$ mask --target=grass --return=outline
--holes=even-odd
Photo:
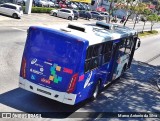
[[[159,33],[157,30],[152,30],[154,31],[148,31],[140,32],[138,33],[139,37],[142,37],[150,35],[155,35]]]

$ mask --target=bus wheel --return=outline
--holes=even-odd
[[[128,65],[125,64],[122,70],[121,75],[122,76],[123,76],[126,70],[126,66]]]
[[[100,82],[99,80],[95,87],[93,94],[93,100],[96,99],[100,91]]]

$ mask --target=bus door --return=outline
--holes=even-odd
[[[111,64],[109,65],[111,65],[109,70],[111,70],[110,73],[108,81],[112,81],[113,80],[112,77],[113,79],[113,74],[114,74],[116,67],[117,69],[118,63],[117,64],[118,56],[118,51],[120,44],[120,40],[118,40],[114,42],[112,51],[112,55]]]
[[[129,56],[129,61],[127,67],[128,68],[130,68],[131,64],[134,54],[135,48],[136,50],[137,37],[138,36],[131,38],[131,43],[132,43],[130,57]]]

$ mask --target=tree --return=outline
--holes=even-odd
[[[145,9],[142,13],[143,17],[142,18],[143,23],[144,21],[142,32],[143,33],[145,25],[147,21],[147,16],[151,14],[151,11],[149,9]]]
[[[153,29],[153,27],[155,23],[160,21],[160,17],[156,14],[154,13],[150,15],[147,17],[147,20],[151,22],[151,32]]]
[[[134,7],[134,10],[136,17],[134,24],[133,30],[134,29],[138,18],[137,17],[141,15],[139,14],[143,14],[143,12],[147,9],[147,5],[143,3],[138,3],[137,6]]]
[[[156,7],[155,7],[158,12],[159,15],[160,13],[160,0],[157,0],[157,2]]]
[[[120,6],[116,6],[116,8],[114,3],[117,3],[115,4],[119,5],[125,0],[109,0],[110,3],[109,6],[108,14],[109,12],[109,16],[108,20],[109,18],[108,23],[110,23],[111,17],[113,15],[113,11],[117,10],[119,7]]]
[[[128,13],[126,19],[124,23],[124,27],[126,25],[127,21],[128,21],[130,16],[135,13],[137,4],[139,3],[139,1],[131,0],[127,0],[126,2],[126,6],[124,8],[127,12]]]

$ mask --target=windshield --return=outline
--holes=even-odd
[[[19,10],[22,11],[22,7],[19,7]]]

